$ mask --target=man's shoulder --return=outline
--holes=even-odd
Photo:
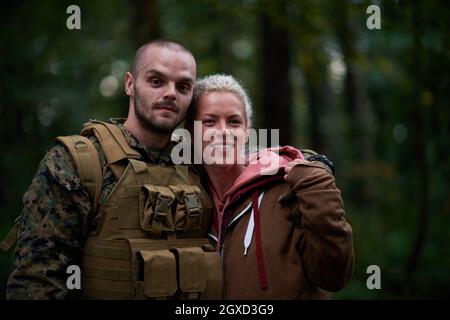
[[[74,160],[71,155],[66,146],[59,142],[56,142],[52,148],[48,150],[41,164],[44,165],[46,170],[50,174],[51,178],[57,182],[68,190],[77,190],[81,188],[81,182],[78,176],[77,171]]]
[[[326,155],[320,154],[313,150],[309,149],[301,149],[301,151],[305,159],[311,162],[316,161],[316,162],[320,162],[328,168],[330,169],[332,174],[334,175],[335,171],[335,166],[334,164]]]

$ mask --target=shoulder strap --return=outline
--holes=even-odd
[[[141,159],[139,152],[130,147],[125,138],[120,128],[113,124],[108,123],[94,120],[85,124],[84,125],[81,134],[84,135],[88,132],[93,132],[99,141],[105,154],[108,164],[111,164],[126,158],[130,158]]]
[[[81,132],[82,135],[93,133],[99,141],[102,147],[108,165],[111,169],[116,177],[119,179],[125,169],[125,166],[119,164],[120,161],[126,159],[141,159],[139,152],[130,147],[125,138],[120,128],[113,124],[108,123],[95,120],[85,123]]]
[[[13,226],[5,237],[0,244],[0,249],[6,252],[11,248],[18,238],[18,234],[20,221],[21,215],[20,215],[15,221]]]
[[[316,152],[310,149],[301,149],[301,151],[307,161],[317,161],[321,162],[328,167],[333,175],[335,174],[335,166],[333,162],[328,159],[325,155],[319,154]]]
[[[319,154],[313,150],[309,149],[300,149],[301,152],[306,160],[308,160],[309,157]]]
[[[88,138],[78,135],[74,135],[70,136],[60,136],[55,139],[65,145],[72,156],[75,162],[82,185],[86,188],[92,204],[92,212],[96,211],[102,188],[102,172],[101,165],[96,148],[92,142]]]

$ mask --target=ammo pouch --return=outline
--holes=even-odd
[[[197,186],[191,185],[172,185],[166,186],[146,184],[141,188],[140,201],[140,225],[142,230],[150,232],[159,236],[163,232],[186,231],[192,231],[199,230],[201,226],[202,206],[199,198],[200,190]]]
[[[205,251],[207,246],[197,247],[199,246],[179,247],[178,246],[171,249],[151,250],[140,250],[136,252],[135,259],[136,285],[136,299],[220,299],[222,291],[221,262],[220,257],[218,252],[211,252]]]
[[[167,240],[159,239],[147,239],[109,240],[89,237],[86,242],[84,259],[82,265],[82,286],[85,298],[102,299],[222,299],[222,272],[220,254],[214,251],[207,238],[192,238]]]

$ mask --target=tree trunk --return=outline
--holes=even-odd
[[[412,125],[412,149],[410,153],[413,161],[415,160],[420,183],[417,197],[419,200],[417,230],[417,234],[407,260],[405,273],[406,277],[404,283],[405,288],[410,283],[410,279],[417,268],[421,253],[422,253],[428,231],[429,217],[428,196],[429,198],[429,171],[426,156],[426,148],[427,142],[426,133],[424,129],[424,122],[427,118],[426,113],[427,110],[422,106],[420,96],[423,79],[422,51],[421,36],[422,31],[421,10],[421,0],[415,0],[412,4],[412,9],[413,19],[412,17],[413,41],[412,60],[410,68],[413,84],[411,105]]]
[[[372,158],[372,146],[370,141],[368,129],[369,123],[367,120],[370,111],[366,103],[366,98],[364,90],[362,86],[361,76],[356,63],[357,53],[354,45],[356,41],[354,21],[350,13],[350,4],[346,1],[341,1],[336,7],[337,17],[336,24],[337,34],[342,48],[343,58],[346,66],[345,89],[345,112],[349,120],[348,125],[349,129],[348,136],[350,143],[353,147],[349,152],[353,152],[352,158],[358,159],[355,165],[360,166],[363,174],[355,179],[356,200],[360,203],[366,203],[371,197],[369,182],[364,169]]]
[[[323,60],[316,57],[312,57],[314,62],[309,66],[304,66],[304,72],[307,84],[307,88],[309,107],[309,120],[310,148],[319,153],[325,153],[326,146],[324,133],[321,129],[321,120],[330,109],[332,107],[333,103],[330,98],[331,89],[327,77],[327,65]]]
[[[262,103],[263,109],[263,127],[269,129],[280,129],[280,145],[290,144],[292,136],[291,108],[292,100],[292,92],[289,79],[290,60],[289,43],[289,35],[287,29],[275,23],[268,13],[262,15],[262,58],[263,64],[261,70],[263,70],[263,99]],[[275,5],[281,14],[286,14],[286,5],[285,1],[280,1]]]
[[[161,37],[161,33],[159,19],[159,11],[158,0],[133,0],[134,8],[134,13],[133,26],[132,30],[136,45],[138,47],[145,43],[158,38]]]

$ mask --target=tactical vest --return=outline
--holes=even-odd
[[[98,299],[220,299],[222,291],[222,277],[220,256],[209,243],[206,235],[209,225],[212,205],[200,183],[199,176],[189,171],[189,167],[180,165],[168,166],[155,165],[144,162],[140,154],[129,146],[121,130],[115,125],[97,121],[92,121],[85,124],[80,136],[58,137],[57,140],[65,144],[75,160],[80,178],[90,196],[93,206],[93,212],[99,210],[101,220],[95,233],[88,236],[83,252],[81,271],[82,275],[82,289],[84,297]],[[105,156],[107,164],[117,179],[117,183],[107,199],[98,204],[101,189],[101,180],[100,162],[95,147],[90,140],[84,137],[93,134],[97,137]]]

